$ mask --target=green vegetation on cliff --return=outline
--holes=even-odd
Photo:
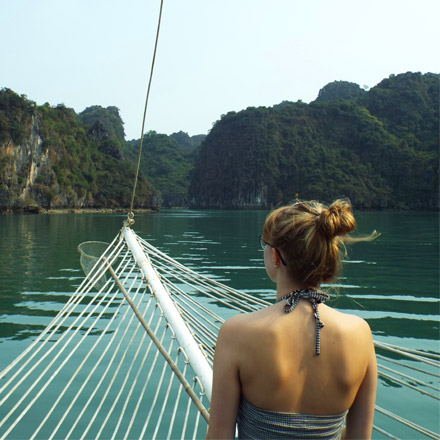
[[[296,197],[329,201],[337,197],[349,197],[357,208],[439,209],[439,74],[407,73],[388,77],[367,92],[356,84],[344,81],[335,81],[321,88],[317,100],[309,104],[285,101],[272,107],[253,107],[221,116],[208,135],[190,136],[182,131],[169,136],[151,131],[145,135],[135,207],[151,208],[178,206],[239,208],[266,208],[289,202]],[[8,89],[0,90],[0,211],[20,211],[27,207],[60,208],[127,208],[130,202],[140,140],[126,141],[122,120],[116,107],[91,106],[79,114],[63,105],[51,106],[47,103],[41,106]]]
[[[28,100],[24,94],[20,96],[9,89],[2,89],[0,92],[0,145],[10,140],[16,144],[24,142],[28,133],[28,128],[35,110],[36,104],[33,102]]]
[[[115,135],[123,128],[117,109],[109,108],[114,117],[112,130],[97,117],[91,126],[83,124],[76,113],[63,105],[52,107],[48,104],[39,107],[34,103],[8,89],[2,89],[0,95],[0,211],[19,211],[30,206],[49,208],[113,208],[129,206],[135,168],[132,162],[124,159],[120,151],[121,142]],[[135,207],[150,208],[153,188],[141,175],[135,200]],[[103,109],[104,114],[110,110]]]
[[[107,139],[111,139],[117,141],[122,144],[125,142],[125,135],[123,127],[123,122],[119,114],[119,109],[114,106],[104,108],[100,106],[91,106],[82,111],[78,116],[81,121],[92,133],[96,132],[94,136],[99,135],[103,136]],[[105,140],[104,138],[99,140]]]
[[[188,134],[181,132],[173,134],[169,136],[151,131],[144,136],[144,140],[141,161],[141,170],[154,185],[156,189],[160,192],[161,204],[167,207],[188,206],[188,191],[190,179],[190,174],[194,166],[197,149],[201,140],[205,136],[197,136],[189,137]],[[123,153],[134,162],[137,161],[140,142],[139,140],[128,141]]]
[[[367,92],[346,82],[332,83],[320,92],[320,99],[309,104],[284,102],[271,108],[259,107],[226,114],[216,123],[202,145],[193,175],[189,196],[194,206],[205,207],[267,207],[287,202],[298,196],[304,199],[313,198],[326,201],[339,197],[349,197],[355,206],[363,208],[394,208],[433,209],[439,207],[438,176],[438,103],[440,74],[407,73],[388,78]]]
[[[345,81],[335,81],[328,84],[320,90],[316,101],[326,101],[349,100],[354,100],[363,96],[366,92],[365,90],[360,88],[358,84]]]

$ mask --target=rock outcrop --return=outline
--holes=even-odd
[[[38,212],[49,209],[114,208],[129,207],[134,173],[134,164],[124,158],[120,148],[121,144],[99,119],[99,108],[95,110],[93,115],[95,119],[91,127],[83,123],[74,111],[62,105],[52,107],[47,104],[40,106],[8,89],[2,89],[0,93],[0,212]],[[140,175],[134,208],[151,208],[153,187]],[[116,117],[115,108],[110,108],[113,119],[110,123],[119,124],[118,130],[123,132],[121,119]]]

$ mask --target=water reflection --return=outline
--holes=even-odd
[[[373,243],[360,243],[349,247],[343,274],[337,285],[337,293],[332,294],[332,305],[338,309],[357,314],[367,319],[376,335],[387,335],[397,338],[435,340],[438,336],[439,280],[438,213],[422,213],[364,212],[358,214],[359,234],[368,233],[377,228],[383,235]],[[124,219],[124,215],[74,214],[68,215],[12,216],[0,217],[0,342],[12,338],[34,337],[43,328],[47,320],[59,311],[82,280],[83,275],[79,264],[78,243],[90,240],[110,242],[118,232]],[[258,246],[257,235],[261,231],[267,212],[261,211],[200,211],[178,210],[136,216],[135,231],[165,252],[193,269],[232,286],[270,301],[274,299],[274,285],[267,278],[263,264],[263,255]]]

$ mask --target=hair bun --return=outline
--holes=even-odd
[[[339,199],[334,202],[327,208],[322,210],[320,214],[317,218],[317,222],[322,233],[329,238],[333,238],[337,236],[344,235],[354,230],[356,226],[356,222],[352,212],[352,208],[349,201]]]

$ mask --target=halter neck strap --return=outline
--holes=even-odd
[[[320,356],[320,329],[324,327],[324,323],[320,319],[318,308],[318,304],[323,303],[329,299],[328,295],[320,291],[313,289],[299,289],[293,291],[277,300],[277,303],[285,300],[286,302],[284,309],[285,313],[289,313],[294,310],[300,299],[304,299],[308,301],[312,304],[313,309],[316,323],[316,340],[315,349],[316,356]]]

